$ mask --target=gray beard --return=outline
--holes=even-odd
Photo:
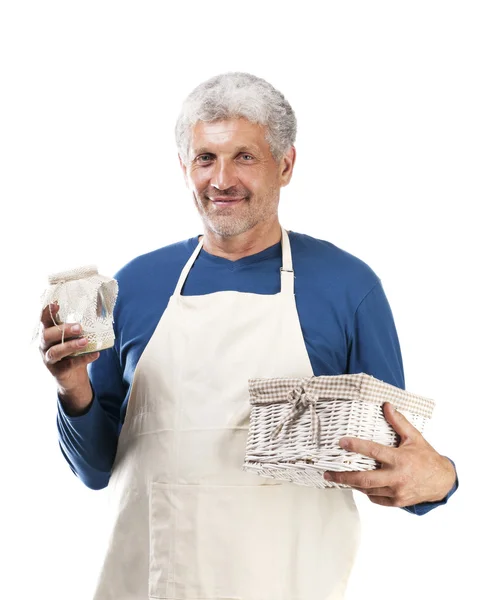
[[[199,213],[205,227],[224,238],[237,236],[253,228],[260,222],[268,219],[273,215],[277,213],[277,201],[272,201],[270,197],[264,199],[265,201],[258,206],[253,207],[249,204],[246,210],[237,215],[233,214],[234,208],[231,208],[219,215],[210,215],[200,202],[198,202],[193,194],[194,203]],[[251,202],[247,199],[246,202]]]

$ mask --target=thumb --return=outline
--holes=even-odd
[[[401,439],[401,444],[410,441],[414,441],[418,435],[420,435],[419,431],[414,427],[402,413],[398,411],[392,403],[386,402],[383,407],[385,417],[388,422],[394,429]]]

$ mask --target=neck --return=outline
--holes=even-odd
[[[221,236],[207,228],[205,229],[203,245],[204,250],[210,254],[226,258],[233,261],[237,260],[244,257],[258,253],[275,244],[281,240],[281,227],[276,215],[274,221],[263,222],[259,223],[251,229],[243,233],[236,236],[226,237]]]

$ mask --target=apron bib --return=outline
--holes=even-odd
[[[113,519],[105,561],[94,600],[341,600],[359,544],[359,517],[351,490],[315,489],[264,478],[242,471],[250,414],[248,379],[264,377],[310,377],[313,373],[303,338],[294,298],[294,277],[288,233],[282,230],[281,292],[275,296],[225,291],[199,296],[181,296],[182,287],[203,245],[200,241],[184,268],[166,309],[137,366],[109,486]]]

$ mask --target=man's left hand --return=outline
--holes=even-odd
[[[418,430],[398,411],[389,403],[385,403],[383,408],[385,417],[389,423],[400,436],[400,445],[395,448],[356,438],[342,438],[339,445],[346,450],[362,454],[378,461],[382,465],[379,469],[360,472],[327,472],[324,476],[326,480],[348,485],[366,494],[373,503],[386,506],[401,507],[427,502],[435,502],[443,500],[456,482],[456,473],[451,461],[441,455],[426,441]]]

